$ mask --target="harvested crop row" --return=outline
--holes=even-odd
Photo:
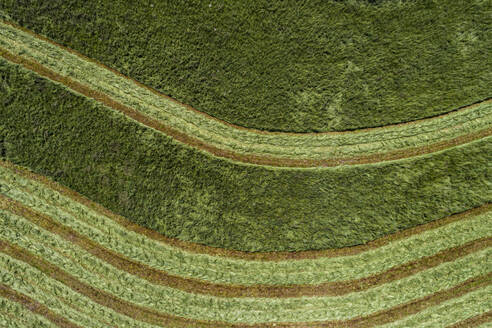
[[[453,262],[437,267],[390,285],[376,288],[366,292],[353,294],[342,297],[328,297],[309,299],[223,299],[183,293],[163,288],[143,282],[136,278],[123,273],[111,272],[109,267],[96,261],[87,266],[91,271],[82,270],[80,266],[87,258],[84,253],[71,264],[66,261],[53,259],[54,254],[43,247],[35,240],[31,241],[27,235],[24,241],[19,239],[16,243],[29,243],[29,248],[43,256],[43,260],[25,249],[4,245],[4,251],[21,260],[31,263],[41,270],[57,276],[64,275],[63,270],[73,276],[98,289],[104,290],[131,303],[136,301],[145,307],[167,313],[171,312],[183,316],[213,320],[224,318],[235,321],[248,322],[271,321],[274,317],[284,321],[315,320],[322,318],[342,319],[346,316],[364,315],[371,311],[376,311],[377,307],[387,307],[406,300],[410,297],[420,297],[421,293],[457,283],[471,274],[483,274],[487,268],[490,251],[481,251]],[[17,234],[7,231],[2,238],[10,239]],[[379,303],[373,303],[368,309],[366,299],[377,299]],[[482,268],[465,269],[473,267],[472,263],[481,263]],[[435,277],[445,277],[443,282]],[[130,291],[125,286],[133,286]],[[50,265],[47,261],[55,261]],[[94,274],[101,271],[99,275]]]
[[[268,134],[241,130],[206,118],[144,88],[131,81],[46,41],[6,24],[0,24],[0,44],[8,50],[2,50],[2,56],[63,84],[114,109],[122,112],[136,120],[159,130],[181,141],[220,156],[251,163],[279,166],[333,166],[343,164],[369,163],[386,160],[391,160],[436,151],[454,145],[470,141],[490,134],[492,104],[490,100],[471,106],[441,117],[385,128],[339,134],[291,135]]]
[[[22,286],[24,275],[40,282],[47,287],[54,284],[49,279],[55,279],[96,302],[120,312],[124,308],[127,315],[133,316],[137,314],[141,317],[137,320],[149,320],[156,316],[162,319],[177,317],[169,312],[175,310],[188,318],[211,320],[219,318],[232,323],[259,324],[264,320],[271,321],[279,320],[292,321],[292,326],[304,319],[317,320],[324,317],[328,326],[345,323],[340,319],[346,316],[349,322],[358,321],[369,323],[375,319],[392,321],[393,316],[403,317],[433,305],[432,301],[436,296],[441,301],[462,295],[468,292],[490,285],[490,275],[482,274],[488,270],[486,258],[490,256],[490,251],[483,251],[448,265],[443,265],[436,270],[432,269],[425,273],[407,281],[403,281],[392,289],[377,291],[383,293],[391,293],[371,305],[367,305],[367,299],[374,300],[375,294],[365,295],[358,302],[356,296],[346,300],[335,297],[332,302],[326,301],[321,309],[310,307],[302,311],[299,305],[286,306],[273,299],[251,299],[242,310],[237,308],[237,304],[218,304],[226,301],[218,299],[214,302],[207,301],[201,304],[206,307],[201,309],[193,299],[200,297],[191,295],[184,299],[184,308],[172,306],[176,303],[180,306],[179,293],[174,292],[172,303],[165,306],[169,299],[163,298],[152,301],[152,296],[140,297],[138,285],[129,285],[132,289],[117,287],[117,280],[105,282],[98,276],[91,285],[84,282],[87,278],[78,278],[38,257],[31,255],[29,251],[2,242],[2,254],[0,258],[3,271],[18,272],[18,279],[7,273],[7,284],[17,281],[17,286]],[[262,303],[272,303],[262,311],[258,309]],[[28,287],[27,292],[35,293],[36,288]],[[446,281],[437,280],[443,273],[446,277]],[[407,283],[412,286],[410,291],[405,288]],[[107,290],[100,290],[101,286],[106,286]],[[139,306],[132,305],[138,299]],[[152,310],[162,306],[161,311]],[[26,293],[26,287],[19,291]],[[482,276],[470,277],[481,273]],[[476,263],[482,263],[478,269]],[[52,278],[44,277],[45,273]],[[378,307],[385,311],[377,311]],[[73,272],[78,276],[82,273]],[[18,260],[11,260],[12,256]],[[396,295],[403,291],[403,295]],[[30,297],[37,297],[31,293]],[[306,298],[302,302],[309,302]]]
[[[44,317],[42,312],[38,314],[31,312],[27,306],[22,305],[19,298],[14,300],[9,290],[5,290],[5,287],[0,286],[0,325],[5,328],[16,328],[20,327],[29,328],[52,328],[61,326],[55,324]],[[35,310],[35,305],[31,303],[31,309]]]
[[[176,253],[180,249],[193,253],[221,256],[247,260],[272,261],[317,259],[316,268],[327,265],[327,269],[335,263],[318,258],[329,258],[341,256],[355,255],[375,249],[406,238],[410,239],[418,235],[418,241],[413,244],[404,245],[404,248],[411,248],[415,251],[419,244],[425,243],[428,250],[433,238],[423,239],[428,230],[436,230],[436,236],[447,234],[447,229],[451,229],[454,235],[458,234],[459,227],[455,224],[445,230],[440,228],[460,220],[464,221],[486,213],[491,210],[492,204],[487,204],[471,210],[383,237],[367,244],[351,247],[318,251],[290,252],[251,253],[227,250],[209,247],[168,238],[155,232],[136,225],[81,195],[76,192],[31,171],[8,162],[0,161],[0,171],[2,175],[2,181],[9,186],[9,190],[2,190],[4,195],[28,205],[32,208],[49,215],[57,215],[57,210],[62,209],[63,216],[69,214],[72,219],[59,221],[76,229],[78,225],[72,225],[80,219],[95,228],[102,227],[107,231],[111,228],[111,233],[123,237],[125,245],[137,244],[141,248],[147,251],[159,250],[160,254],[166,254],[166,258],[170,256],[169,249]],[[218,271],[230,270],[237,265],[233,261],[229,261]],[[189,262],[198,263],[202,262],[201,256],[196,256]],[[282,271],[291,272],[290,268],[282,266]],[[356,259],[367,263],[368,259],[360,258]],[[309,261],[303,261],[302,266],[309,265]],[[275,270],[284,263],[279,262],[276,266]],[[342,276],[347,277],[348,272],[343,272]],[[28,198],[22,197],[25,193],[29,194]],[[294,267],[293,272],[298,271],[298,267]],[[206,266],[215,265],[207,262]],[[276,273],[270,271],[269,276]],[[447,246],[453,245],[447,241]],[[52,211],[47,209],[53,206]],[[12,192],[17,189],[17,193]]]
[[[415,327],[447,327],[451,325],[452,328],[465,327],[472,327],[484,319],[486,312],[492,308],[492,303],[488,300],[492,292],[492,286],[485,287],[467,294],[462,297],[449,300],[442,303],[436,306],[428,308],[418,313],[400,320],[385,325],[380,328]]]
[[[19,270],[18,275],[16,276],[9,274],[4,266],[4,279],[9,279],[16,280],[15,290],[4,284],[0,283],[0,297],[4,297],[23,305],[31,311],[41,314],[59,326],[72,328],[79,327],[79,323],[85,327],[91,327],[104,328],[116,326],[117,327],[144,327],[146,328],[157,327],[153,325],[146,325],[142,322],[138,322],[123,314],[114,311],[99,304],[94,302],[89,298],[74,292],[70,288],[59,282],[55,281],[50,284],[45,282],[43,276],[30,274],[26,274],[26,270]],[[35,299],[21,293],[26,291],[31,294],[35,292]]]
[[[393,247],[397,244],[418,254],[419,249],[405,242],[413,238],[417,245],[427,246],[430,254],[436,252],[432,245],[433,239],[442,239],[443,246],[452,247],[454,239],[460,242],[459,252],[434,265],[426,265],[421,272],[408,267],[405,274],[382,285],[374,285],[365,290],[354,291],[348,284],[348,293],[285,298],[277,294],[259,295],[252,292],[248,298],[234,297],[218,297],[217,286],[210,284],[208,293],[202,293],[199,286],[183,290],[181,285],[171,285],[150,279],[124,267],[115,266],[111,259],[100,258],[95,251],[99,246],[93,242],[91,248],[81,247],[80,241],[84,238],[95,238],[93,227],[105,232],[106,240],[130,238],[131,231],[117,233],[118,222],[76,202],[65,193],[60,193],[46,183],[40,183],[40,177],[32,180],[33,174],[4,162],[1,168],[1,193],[16,198],[16,202],[7,199],[2,203],[0,236],[3,253],[0,257],[3,288],[23,302],[38,302],[36,308],[46,307],[52,317],[61,316],[78,323],[88,322],[83,326],[96,326],[96,322],[135,326],[145,326],[142,322],[169,327],[180,326],[247,327],[251,326],[302,327],[311,326],[332,327],[348,325],[364,327],[400,320],[424,322],[433,311],[432,307],[442,312],[455,304],[466,302],[469,310],[460,317],[451,313],[440,318],[451,323],[471,317],[491,308],[482,302],[476,306],[476,294],[482,292],[490,283],[490,248],[489,205],[458,219],[447,219],[445,223],[391,242],[376,249],[370,249],[355,256],[370,256],[363,260],[369,268],[384,264],[377,260],[372,266],[369,259],[383,257],[377,251],[387,249],[396,257],[401,256],[402,249]],[[266,262],[229,258],[218,256],[210,264],[223,261],[251,266],[245,274],[260,277],[261,266],[267,265],[283,267],[292,273],[285,265],[303,263],[306,276],[311,271],[316,275],[322,275],[316,262],[335,261],[341,257],[327,257],[309,260],[277,261]],[[197,264],[195,259],[211,255],[193,253],[149,239],[153,246],[145,248],[145,252],[160,245],[180,254],[181,266]],[[128,243],[128,254],[138,254],[138,244]],[[162,260],[172,260],[172,252],[160,254]],[[91,318],[87,306],[103,316]],[[227,267],[215,266],[213,270],[226,272]],[[36,214],[35,209],[51,215],[51,219],[43,214]],[[146,261],[159,255],[148,253]],[[330,263],[343,271],[343,264]],[[67,229],[78,226],[79,233]],[[416,238],[430,233],[428,239]],[[233,290],[236,286],[221,286]],[[191,270],[203,271],[199,266]],[[255,289],[255,282],[247,288]],[[145,241],[145,235],[140,235],[140,240]],[[368,304],[366,300],[379,300]],[[20,206],[19,200],[27,204]],[[135,267],[136,262],[127,267]],[[384,272],[380,278],[386,279]],[[85,231],[87,237],[80,235]]]
[[[356,291],[364,291],[378,286],[385,283],[390,283],[437,266],[443,263],[453,261],[491,245],[491,239],[484,237],[480,238],[480,234],[474,238],[479,238],[467,243],[463,242],[459,247],[448,249],[437,254],[392,269],[357,281],[343,281],[316,285],[311,281],[311,285],[267,286],[254,284],[246,286],[216,284],[167,274],[167,273],[146,267],[138,262],[130,261],[118,254],[109,252],[95,243],[66,228],[61,227],[52,221],[17,205],[13,204],[2,204],[2,208],[6,205],[8,210],[24,217],[31,222],[42,228],[47,229],[68,242],[69,243],[57,248],[67,250],[75,246],[71,256],[80,262],[77,256],[84,253],[78,247],[86,250],[93,256],[117,269],[137,276],[154,284],[176,288],[189,292],[207,294],[224,297],[292,297],[307,296],[344,295]],[[36,235],[28,235],[26,225],[30,227],[29,223],[20,224],[24,220],[11,218],[7,212],[2,215],[6,225],[17,221],[17,229],[24,229],[22,233],[31,242],[36,239]],[[310,271],[306,270],[305,275],[309,277],[313,275],[323,276],[323,272]],[[102,276],[112,277],[115,273],[104,272]],[[91,263],[88,267],[101,266],[101,263]],[[200,271],[201,267],[194,267],[194,271]],[[5,231],[13,227],[4,226]],[[42,231],[36,233],[42,236]],[[43,238],[48,240],[49,236]],[[165,261],[165,257],[160,258]],[[51,245],[55,244],[54,240]]]
[[[326,270],[336,264],[335,260],[328,260],[322,259],[350,255],[358,261],[368,262],[369,258],[364,258],[365,254],[361,254],[387,245],[391,243],[396,244],[405,238],[409,244],[404,244],[403,248],[412,248],[414,253],[424,243],[428,251],[433,241],[452,231],[454,236],[459,235],[459,230],[462,223],[457,221],[463,221],[473,219],[477,216],[485,215],[492,209],[492,204],[486,204],[477,208],[383,237],[367,244],[351,247],[318,251],[290,252],[250,253],[214,248],[169,238],[155,232],[136,225],[72,190],[65,187],[33,172],[5,161],[0,161],[1,180],[9,189],[0,189],[4,195],[11,198],[47,215],[60,218],[60,222],[86,234],[90,231],[93,239],[97,234],[96,230],[87,230],[88,226],[105,232],[110,231],[114,235],[121,237],[124,245],[137,245],[141,249],[145,249],[152,259],[158,258],[164,254],[168,259],[180,250],[184,250],[194,257],[188,261],[195,264],[201,263],[205,257],[198,255],[203,254],[232,258],[215,260],[213,264],[207,261],[201,271],[224,261],[224,267],[218,267],[218,271],[226,272],[232,270],[242,265],[244,270],[258,271],[260,267],[248,267],[248,263],[232,260],[236,259],[262,261],[279,261],[268,275],[272,276],[281,266],[282,272],[299,272],[299,268],[282,266],[286,260],[302,260],[317,259],[317,261],[300,261],[303,267],[308,266],[313,262],[318,270]],[[126,254],[123,247],[119,247],[115,244],[104,244],[104,237],[101,242],[107,247]],[[162,268],[163,263],[148,262],[149,266]],[[82,221],[85,228],[81,230],[76,223]],[[347,272],[342,272],[340,276],[347,277],[351,275]],[[378,253],[378,257],[385,257],[384,253]],[[453,246],[448,239],[446,246]],[[264,263],[261,267],[267,267],[269,263]],[[470,226],[470,222],[465,222],[466,226]],[[394,253],[402,253],[393,249]],[[67,214],[69,219],[63,219]],[[140,259],[146,260],[144,255]],[[234,271],[235,275],[240,273]]]
[[[16,323],[18,324],[22,323],[26,324],[26,318],[31,325],[35,323],[41,326],[53,327],[45,322],[50,321],[56,325],[56,327],[79,328],[79,326],[70,322],[62,316],[58,315],[45,306],[44,306],[35,300],[18,293],[7,285],[0,283],[0,299],[1,309],[9,310],[12,317],[6,320],[6,327],[9,323],[12,324]],[[18,283],[22,284],[22,280],[18,279]],[[5,279],[8,274],[6,274],[1,278]],[[34,327],[38,327],[36,324]]]
[[[0,112],[2,152],[6,158],[49,176],[137,223],[168,236],[212,246],[245,251],[276,251],[336,248],[365,243],[388,234],[479,206],[491,200],[487,179],[487,164],[489,160],[490,137],[428,155],[373,165],[360,165],[318,169],[289,169],[244,165],[213,157],[177,142],[153,130],[140,125],[109,109],[6,61],[0,61],[0,69],[4,78],[3,100]],[[351,208],[345,204],[358,204]]]
[[[4,162],[0,169],[2,176],[0,182],[6,187],[0,187],[0,191],[4,196],[13,199],[2,203],[4,208],[10,208],[17,213],[29,215],[40,225],[55,227],[70,240],[83,242],[80,238],[89,238],[96,243],[92,247],[100,245],[116,254],[112,256],[124,256],[155,270],[217,283],[236,284],[262,284],[266,285],[317,284],[328,282],[363,279],[372,275],[383,274],[387,270],[419,260],[478,239],[492,235],[492,228],[487,225],[491,215],[490,204],[462,214],[439,220],[427,225],[375,241],[368,247],[363,247],[358,252],[350,248],[334,257],[329,251],[321,252],[313,259],[299,257],[296,261],[290,261],[275,259],[275,253],[269,254],[274,261],[252,261],[246,258],[225,257],[219,253],[212,258],[206,253],[201,255],[189,245],[184,249],[165,240],[156,240],[147,238],[147,234],[131,231],[125,225],[126,220],[100,208],[96,212],[90,202],[80,203],[81,196],[74,199],[72,192],[56,184],[41,180],[40,177]],[[366,266],[358,266],[362,261]]]
[[[475,316],[459,322],[453,325],[448,327],[449,328],[467,328],[472,327],[483,328],[490,327],[490,322],[492,322],[492,310],[487,312],[480,315]]]

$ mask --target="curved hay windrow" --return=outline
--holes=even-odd
[[[334,133],[301,134],[271,133],[232,126],[201,114],[104,67],[34,34],[28,33],[5,22],[0,24],[0,52],[3,57],[64,85],[86,96],[93,98],[118,111],[122,112],[141,123],[148,125],[173,137],[180,141],[219,156],[243,162],[276,166],[302,167],[348,165],[398,159],[438,151],[450,145],[462,144],[490,134],[492,102],[490,99],[434,118],[380,128]]]
[[[351,323],[363,325],[382,320],[376,313],[388,311],[394,319],[425,321],[426,311],[396,310],[403,304],[417,304],[412,299],[426,299],[430,294],[446,295],[448,307],[473,299],[473,295],[483,291],[477,286],[487,286],[489,278],[479,278],[477,285],[465,282],[476,276],[482,276],[490,272],[490,205],[452,219],[444,219],[444,223],[363,251],[360,254],[299,260],[256,261],[191,252],[126,229],[115,220],[78,202],[59,186],[53,189],[38,176],[4,162],[1,168],[2,204],[1,217],[2,261],[1,270],[9,276],[8,272],[18,272],[19,278],[3,280],[5,295],[19,295],[41,302],[45,293],[59,296],[60,288],[71,298],[78,299],[72,305],[80,310],[80,302],[94,302],[110,309],[101,319],[103,323],[113,311],[122,314],[132,313],[131,319],[156,324],[164,320],[184,324],[229,326],[258,325],[272,321],[304,326],[309,321],[320,321],[321,325],[336,326]],[[377,280],[361,290],[353,290],[352,284],[348,284],[335,294],[324,292],[320,282],[327,279],[343,286],[344,279],[356,274],[357,263],[365,263],[364,270],[372,269],[374,273],[383,272],[381,278],[385,279],[384,266],[390,266],[401,261],[411,262],[414,257],[430,258],[436,253],[436,263],[415,261],[405,269],[406,273],[383,283]],[[62,302],[50,309],[63,317],[67,316],[78,322],[84,322],[82,311],[67,308]],[[288,295],[288,291],[306,285],[299,280],[302,276],[312,284],[313,296]],[[152,275],[162,264],[175,271],[171,276],[163,270],[161,278],[156,280]],[[22,277],[22,281],[40,284],[33,289],[9,284]],[[237,283],[217,283],[218,274],[228,273]],[[268,294],[268,284],[279,284],[278,290],[285,289],[285,294]],[[239,294],[237,280],[243,272],[244,279],[250,279]],[[444,292],[451,285],[459,285],[468,286],[461,292]],[[461,318],[450,312],[445,322],[457,322]],[[476,309],[468,313],[469,317],[483,311],[484,305],[479,303]],[[338,279],[333,275],[335,267],[342,275]],[[366,299],[379,299],[368,307]],[[118,264],[118,258],[128,262],[125,266]],[[112,313],[120,323],[123,318]],[[266,285],[264,278],[273,277]],[[65,287],[50,287],[54,283]],[[449,253],[454,245],[456,250]]]
[[[489,327],[492,321],[492,190],[491,186],[492,114],[488,50],[490,32],[485,2],[371,0],[304,2],[259,1],[249,2],[123,1],[23,1],[0,0],[0,327],[59,327],[74,328],[143,327],[249,328],[264,327]]]
[[[92,99],[81,96],[60,85],[1,59],[0,69],[9,90],[0,112],[2,151],[6,158],[49,176],[139,224],[168,236],[212,246],[243,251],[275,251],[337,248],[365,243],[391,233],[476,207],[490,200],[486,179],[490,137],[482,136],[477,140],[460,145],[448,144],[446,149],[430,154],[373,164],[315,168],[278,168],[242,164],[213,156],[183,144],[164,134],[135,122]],[[30,97],[18,97],[26,93]]]

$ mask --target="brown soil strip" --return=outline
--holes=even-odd
[[[459,285],[392,308],[374,313],[368,316],[354,318],[347,320],[294,323],[265,323],[252,325],[248,324],[229,324],[222,322],[200,321],[166,314],[127,302],[101,290],[95,288],[82,282],[55,266],[19,247],[10,244],[4,241],[0,241],[0,251],[16,259],[24,262],[34,267],[48,275],[52,278],[63,283],[75,291],[90,298],[95,302],[137,320],[166,327],[369,327],[395,321],[447,300],[459,297],[467,293],[490,284],[492,279],[492,273],[470,279]]]
[[[436,152],[451,147],[463,144],[492,135],[492,127],[483,130],[425,146],[400,149],[383,153],[361,156],[334,158],[318,160],[274,157],[266,155],[247,155],[219,148],[206,143],[199,139],[188,135],[157,120],[149,117],[134,109],[112,99],[104,93],[94,90],[68,77],[59,74],[45,67],[36,61],[17,56],[0,47],[0,55],[7,60],[20,65],[46,78],[63,84],[69,88],[85,96],[93,99],[128,116],[138,122],[155,129],[185,144],[207,152],[215,156],[251,164],[281,167],[330,167],[344,165],[366,164],[401,159]]]
[[[132,274],[155,284],[176,288],[187,292],[205,294],[220,297],[259,297],[280,298],[310,296],[334,296],[363,291],[379,285],[404,278],[446,262],[452,261],[485,248],[492,246],[492,237],[479,239],[460,246],[444,250],[431,256],[421,258],[416,260],[364,278],[353,280],[323,283],[316,285],[254,285],[250,286],[213,283],[201,280],[172,275],[166,272],[129,259],[120,254],[105,248],[68,227],[64,226],[45,215],[38,213],[15,201],[0,195],[0,207],[25,218],[44,229],[56,234],[84,249],[93,255],[118,269]]]
[[[336,131],[299,133],[293,132],[271,131],[260,130],[236,125],[212,116],[204,112],[200,111],[189,105],[183,103],[153,88],[143,84],[134,79],[124,75],[118,71],[80,53],[68,47],[62,45],[44,36],[38,34],[28,29],[9,21],[1,20],[1,22],[14,28],[23,31],[40,40],[47,42],[75,55],[85,61],[93,63],[100,67],[128,80],[145,89],[161,97],[171,101],[210,120],[213,120],[225,125],[229,126],[235,129],[247,131],[258,134],[271,135],[291,135],[295,136],[304,135],[344,134],[349,133],[353,134],[359,132],[372,131],[384,129],[391,127],[403,126],[413,124],[418,124],[429,120],[438,119],[443,117],[450,113],[472,108],[484,103],[488,103],[492,102],[491,98],[485,99],[476,103],[460,107],[445,113],[417,120],[378,127],[357,129],[357,130]]]
[[[472,209],[408,229],[394,233],[367,243],[362,245],[353,246],[335,249],[294,252],[247,252],[218,248],[167,237],[153,230],[148,229],[138,225],[121,216],[114,213],[97,203],[90,200],[84,196],[51,180],[44,176],[39,175],[9,162],[0,160],[0,166],[4,167],[11,170],[17,174],[29,179],[39,182],[71,199],[84,205],[101,214],[110,218],[127,229],[146,236],[152,239],[174,247],[180,248],[189,252],[242,259],[244,260],[273,261],[312,259],[324,257],[335,257],[353,255],[359,254],[420,233],[441,227],[456,221],[470,219],[476,216],[487,212],[492,209],[492,204],[488,203]]]
[[[478,326],[492,321],[492,311],[491,311],[475,316],[459,322],[450,326],[447,327],[449,328],[470,328]]]
[[[27,296],[16,291],[5,285],[0,284],[0,296],[2,297],[21,304],[26,308],[32,312],[42,316],[49,320],[58,326],[64,328],[82,328],[61,316],[53,312],[48,308],[37,301]]]

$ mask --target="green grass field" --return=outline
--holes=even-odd
[[[62,87],[1,60],[4,88],[9,94],[4,98],[1,121],[5,157],[13,162],[33,168],[37,172],[50,176],[136,222],[169,236],[213,246],[252,251],[272,251],[335,248],[363,243],[392,232],[475,207],[491,200],[487,164],[490,158],[490,137],[430,155],[367,166],[362,165],[309,169],[283,169],[239,164],[213,157],[176,142],[162,134],[141,126],[91,100],[71,93]]]
[[[222,327],[232,327],[244,324],[257,327],[277,322],[287,322],[303,326],[305,322],[355,324],[361,319],[362,325],[389,322],[373,315],[379,311],[387,313],[393,326],[401,326],[413,322],[436,322],[436,317],[429,314],[439,310],[439,322],[453,323],[484,313],[491,305],[482,298],[489,294],[491,242],[490,206],[486,206],[455,217],[444,219],[439,226],[428,225],[410,235],[396,237],[379,246],[375,245],[355,255],[328,257],[321,253],[316,258],[297,260],[261,261],[210,255],[177,247],[161,240],[153,240],[122,225],[124,221],[89,201],[81,201],[77,194],[30,172],[3,161],[0,167],[2,173],[0,207],[0,268],[4,273],[0,280],[5,287],[0,290],[0,295],[21,295],[48,305],[55,314],[85,327],[95,327],[110,324],[145,327],[145,322],[154,324],[152,317],[137,315],[145,310],[160,318],[175,320],[177,327],[180,320],[190,320],[188,324]],[[425,299],[430,308],[412,316],[414,307]],[[405,310],[403,317],[399,308],[410,301],[412,305]],[[455,311],[463,303],[467,303],[467,312]],[[386,275],[392,277],[387,281],[379,281]],[[445,303],[429,301],[436,297]],[[132,286],[130,293],[125,286]],[[355,290],[350,287],[359,285]]]
[[[492,38],[490,9],[487,1],[424,0],[410,1],[378,1],[372,4],[367,1],[287,1],[223,2],[201,1],[141,1],[133,3],[126,1],[28,1],[4,0],[0,5],[0,11],[8,18],[85,54],[210,115],[244,126],[277,131],[323,131],[352,129],[408,121],[445,112],[489,97],[492,80],[490,73],[492,47],[488,41]]]
[[[268,327],[489,327],[492,321],[492,182],[491,178],[492,144],[491,6],[488,1],[415,0],[279,1],[79,1],[0,1],[0,327],[93,327],[224,327],[245,328]]]

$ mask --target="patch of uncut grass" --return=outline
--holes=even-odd
[[[462,245],[472,241],[492,235],[492,226],[487,224],[492,218],[492,212],[487,212],[470,219],[454,222],[439,228],[424,232],[354,256],[349,256],[276,262],[267,261],[263,262],[241,260],[218,256],[213,257],[184,251],[128,231],[106,217],[99,215],[72,201],[68,200],[47,188],[36,188],[37,183],[32,183],[16,175],[11,176],[0,167],[0,189],[0,193],[71,228],[94,241],[103,247],[114,251],[139,262],[175,275],[191,277],[214,282],[234,284],[276,284],[280,285],[301,284],[318,284],[323,282],[356,279],[382,272],[392,267],[418,259],[425,256],[430,256],[440,251]],[[29,186],[21,189],[19,184]],[[64,210],[77,214],[72,215]]]
[[[431,116],[489,97],[492,78],[489,68],[492,64],[491,28],[492,19],[488,12],[488,1],[423,0],[407,1],[277,1],[175,1],[101,1],[97,0],[47,1],[35,0],[29,1],[5,0],[0,3],[0,12],[7,18],[100,61],[187,104],[221,119],[244,126],[270,130],[295,131],[325,131],[377,126]]]
[[[0,124],[1,156],[17,164],[28,167],[40,174],[48,176],[137,223],[172,237],[219,247],[250,251],[297,250],[333,248],[363,243],[389,233],[479,206],[492,199],[487,166],[491,159],[489,138],[427,156],[379,164],[319,169],[282,169],[240,164],[213,157],[179,143],[156,131],[142,126],[111,110],[27,71],[2,60],[0,64]]]
[[[434,119],[421,121],[417,124],[409,124],[343,134],[303,134],[297,135],[273,134],[261,134],[248,130],[234,128],[206,117],[188,109],[164,97],[159,96],[127,79],[112,72],[94,63],[74,55],[60,47],[41,40],[30,34],[6,24],[0,24],[0,47],[22,58],[31,58],[60,74],[65,75],[93,89],[103,92],[108,96],[190,136],[195,137],[215,147],[245,154],[265,154],[290,158],[327,158],[384,152],[405,147],[415,147],[427,145],[484,129],[490,126],[492,121],[492,102],[490,101]]]

